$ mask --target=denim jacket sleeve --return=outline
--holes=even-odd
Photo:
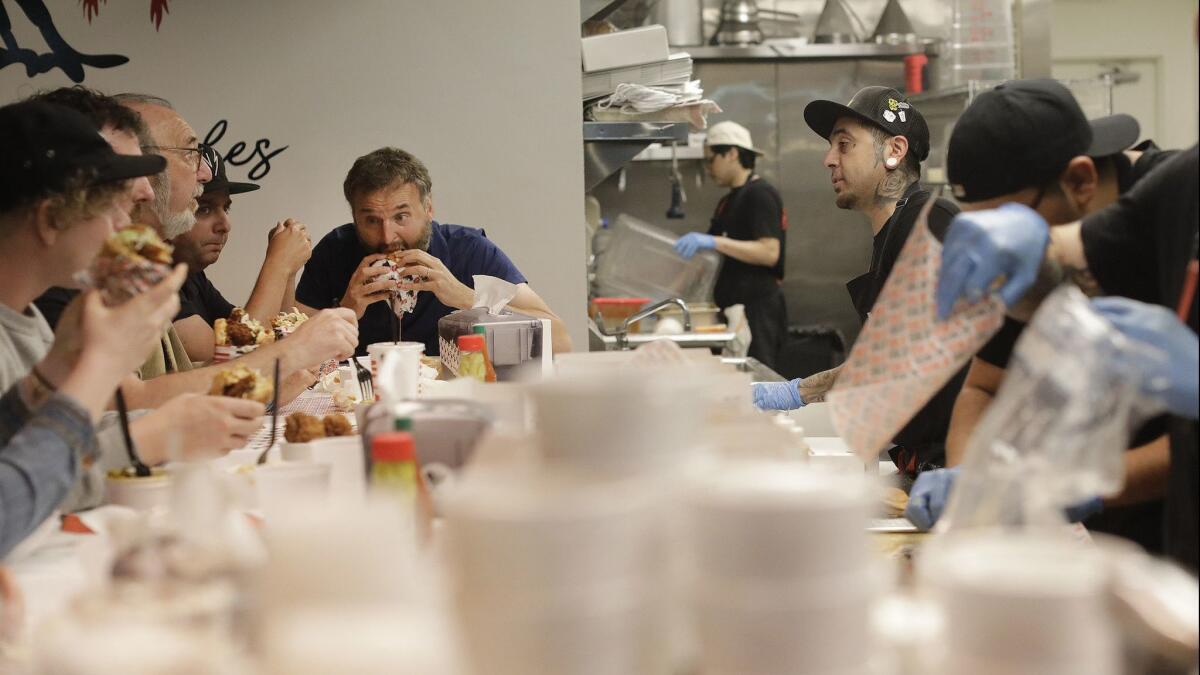
[[[0,557],[4,556],[55,510],[71,488],[80,472],[83,459],[94,457],[97,451],[95,432],[89,415],[77,402],[62,393],[53,395],[34,411],[30,411],[21,400],[15,387],[11,387],[0,399],[0,526]]]

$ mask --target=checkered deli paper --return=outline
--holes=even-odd
[[[865,459],[874,458],[908,422],[1003,325],[1004,305],[994,294],[976,305],[960,301],[947,321],[937,321],[935,293],[940,268],[942,246],[928,229],[928,214],[935,200],[927,200],[828,398],[832,419],[839,433],[848,446]]]

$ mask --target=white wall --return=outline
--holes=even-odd
[[[202,137],[218,119],[229,119],[229,130],[216,147],[225,154],[236,141],[270,140],[272,149],[289,146],[272,160],[261,191],[234,199],[232,240],[209,275],[233,302],[245,301],[260,266],[268,228],[283,217],[298,217],[318,236],[350,220],[340,185],[354,158],[386,144],[411,150],[427,164],[433,177],[435,209],[439,221],[482,227],[505,250],[554,310],[568,322],[576,345],[586,345],[582,151],[579,99],[578,3],[566,0],[499,2],[491,0],[329,0],[172,2],[158,32],[149,18],[150,0],[107,2],[89,25],[78,0],[46,0],[58,28],[71,45],[82,52],[125,54],[130,63],[111,69],[87,68],[85,84],[107,92],[140,91],[170,98]],[[0,69],[0,101],[7,102],[37,90],[71,83],[59,70],[28,79],[22,66]],[[14,1],[2,0],[22,46],[46,52],[45,44]],[[230,170],[231,180],[245,180],[253,162]]]
[[[1152,131],[1158,144],[1165,148],[1184,148],[1198,142],[1198,78],[1195,27],[1198,6],[1196,0],[1053,0],[1052,56],[1057,72],[1079,72],[1073,65],[1083,62],[1128,62],[1134,70],[1141,70],[1156,84],[1144,88],[1133,84],[1129,90],[1117,89],[1114,111],[1155,118],[1143,121],[1143,127]]]

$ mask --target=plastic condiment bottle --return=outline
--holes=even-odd
[[[473,334],[480,335],[483,339],[483,347],[482,351],[484,358],[486,370],[485,382],[497,382],[497,377],[493,365],[492,360],[487,348],[486,337],[486,327],[482,325],[477,325],[473,327]]]
[[[421,541],[427,542],[431,536],[433,511],[432,499],[426,490],[420,474],[413,436],[404,430],[377,434],[372,441],[371,487],[375,490],[385,491],[398,497],[406,507],[411,509],[416,521],[417,531]],[[406,422],[411,425],[407,418],[398,418],[397,423]]]
[[[458,336],[457,341],[459,352],[459,360],[458,377],[470,377],[482,382],[486,381],[487,375],[487,368],[486,359],[484,355],[485,343],[483,336],[476,334]]]
[[[419,487],[419,477],[414,440],[411,434],[401,431],[380,433],[373,438],[371,454],[372,464],[370,480],[373,489],[388,490],[415,502]]]

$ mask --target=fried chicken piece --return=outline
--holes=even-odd
[[[284,437],[287,442],[294,443],[303,443],[325,436],[325,425],[321,419],[301,412],[289,414],[285,421]]]
[[[329,414],[324,417],[323,421],[325,437],[349,436],[353,433],[351,425],[349,421],[345,416],[338,414]]]
[[[226,333],[230,344],[234,346],[247,346],[257,344],[257,336],[255,332],[251,327],[240,321],[231,318],[227,323],[226,328]]]
[[[273,385],[259,371],[243,366],[236,367],[220,371],[214,378],[210,394],[253,400],[266,404],[270,401],[273,393]]]

